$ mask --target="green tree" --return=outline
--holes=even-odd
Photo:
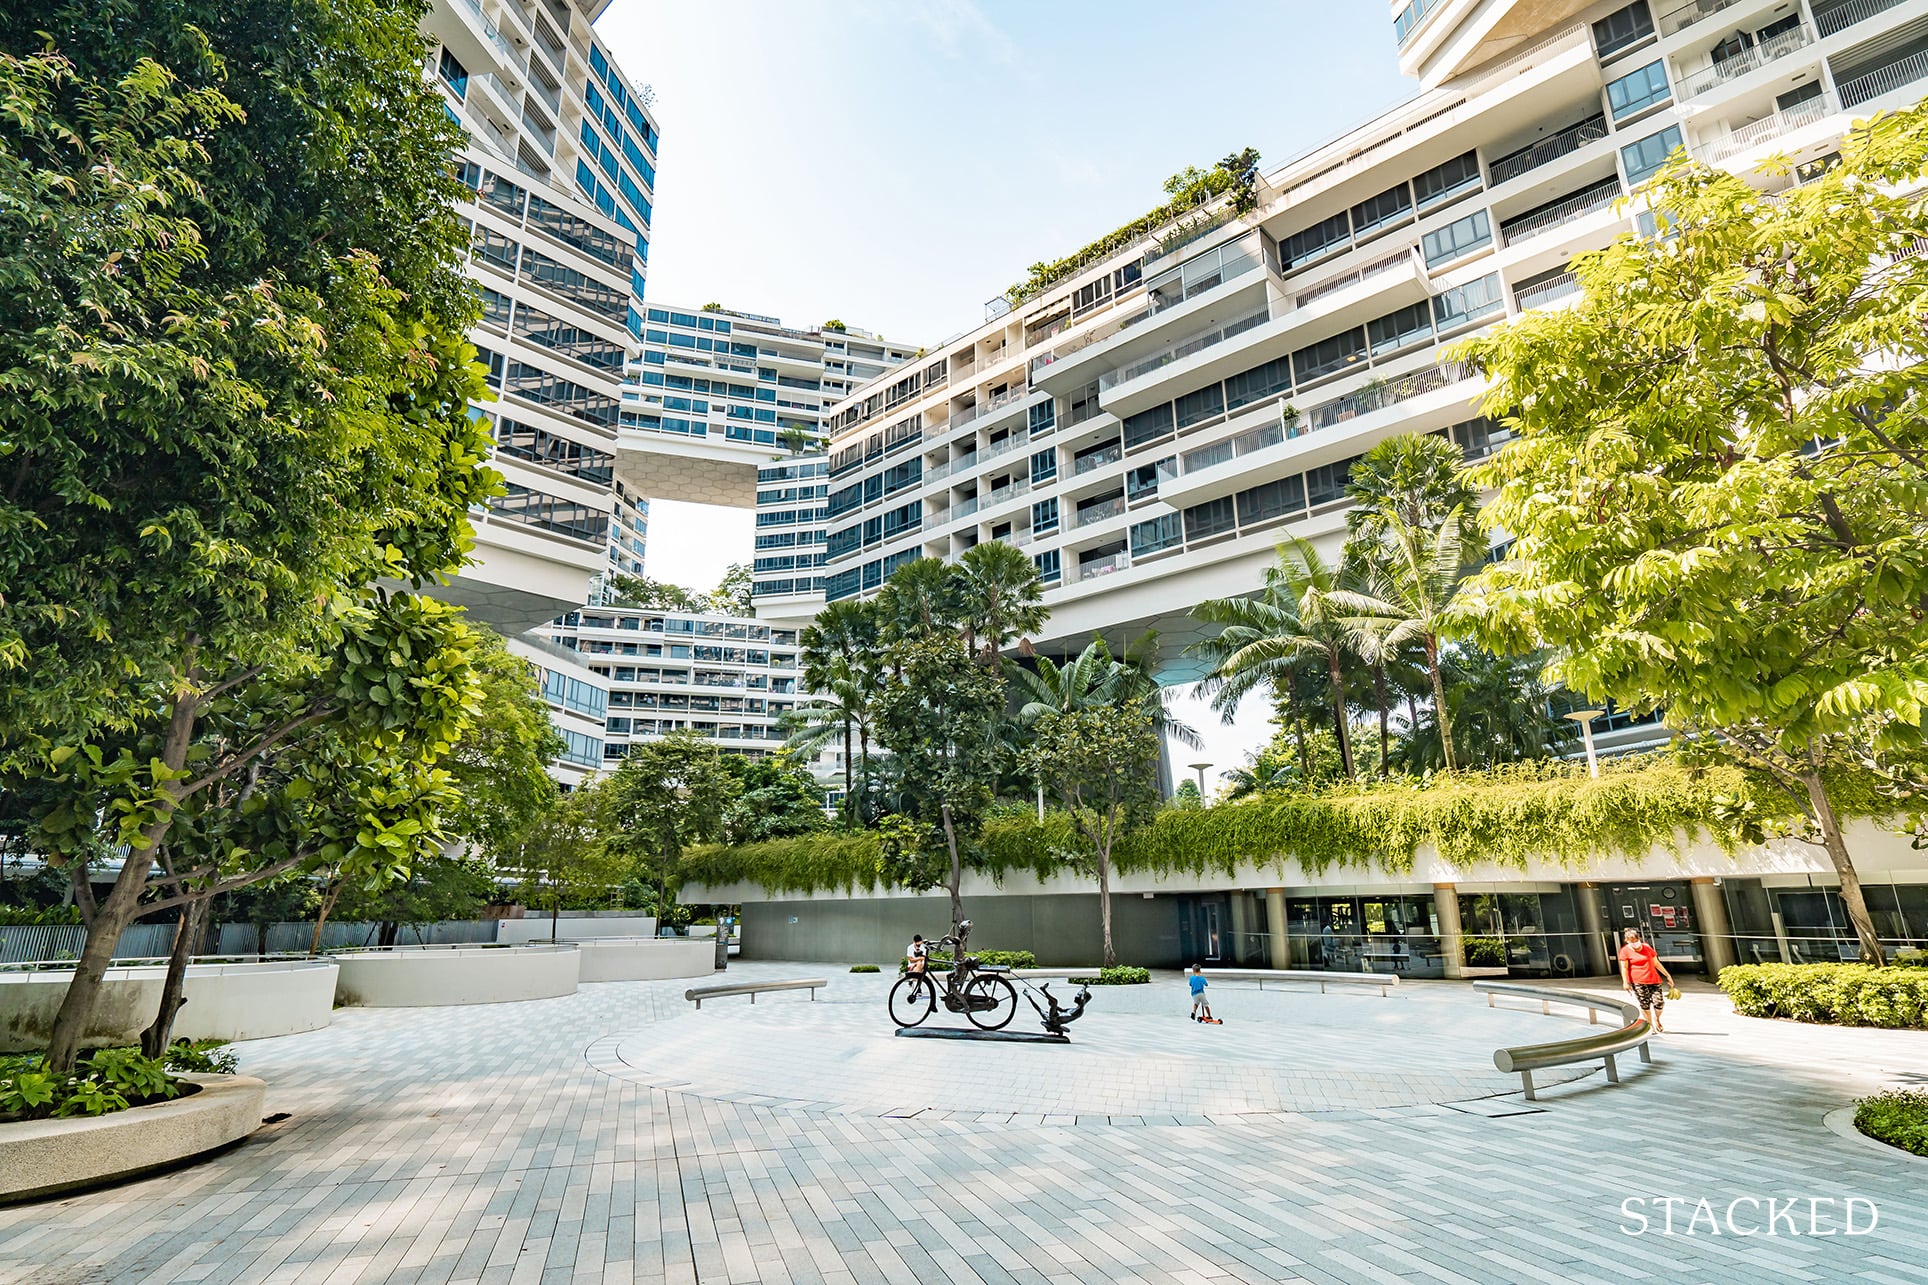
[[[962,633],[966,615],[963,583],[958,567],[939,558],[920,557],[896,568],[871,604],[877,620],[880,640],[887,645],[909,640],[919,640],[943,633]]]
[[[610,843],[599,814],[606,801],[606,784],[581,788],[562,796],[522,832],[513,848],[497,865],[515,878],[517,899],[526,907],[550,913],[552,941],[558,938],[560,910],[590,904],[608,904],[631,868],[619,847]]]
[[[1353,654],[1353,628],[1339,603],[1350,577],[1345,565],[1329,566],[1308,541],[1294,537],[1278,546],[1276,564],[1267,569],[1265,587],[1257,596],[1203,600],[1191,610],[1195,621],[1220,629],[1218,635],[1194,645],[1192,650],[1212,662],[1212,673],[1199,685],[1228,723],[1247,693],[1265,686],[1281,696],[1308,661],[1323,671],[1331,720],[1347,779],[1355,776],[1347,714],[1346,671]]]
[[[613,576],[610,582],[610,605],[634,609],[688,612],[698,612],[705,609],[703,597],[679,586],[637,574],[620,573]]]
[[[1487,413],[1505,417],[1517,435],[1480,477],[1498,492],[1483,517],[1516,537],[1505,560],[1482,574],[1469,607],[1481,637],[1500,649],[1559,648],[1553,676],[1591,699],[1665,710],[1669,724],[1718,744],[1734,760],[1768,771],[1800,800],[1833,865],[1866,962],[1884,957],[1831,793],[1830,779],[1865,770],[1903,803],[1923,789],[1922,710],[1928,698],[1928,417],[1928,337],[1917,319],[1928,267],[1917,251],[1928,217],[1910,185],[1928,162],[1928,109],[1878,116],[1845,136],[1839,163],[1812,181],[1765,198],[1745,180],[1692,163],[1663,170],[1640,198],[1666,217],[1664,238],[1622,240],[1573,264],[1584,294],[1574,309],[1532,314],[1460,349],[1491,377]]]
[[[1446,438],[1438,435],[1406,434],[1383,440],[1352,463],[1345,492],[1355,502],[1347,517],[1348,530],[1353,539],[1373,545],[1391,541],[1398,526],[1429,532],[1438,529],[1451,515],[1458,514],[1463,547],[1475,549],[1478,532],[1476,517],[1478,498],[1464,468],[1462,451]]]
[[[723,825],[726,842],[734,844],[751,843],[825,830],[824,791],[802,761],[786,750],[772,756],[755,759],[740,755],[722,755],[722,767],[736,778],[735,794],[724,810]]]
[[[1128,829],[1152,815],[1158,798],[1157,765],[1159,746],[1154,720],[1142,703],[1129,699],[1110,708],[1095,706],[1045,713],[1035,722],[1026,754],[1031,771],[1058,797],[1085,846],[1099,885],[1103,966],[1116,965],[1110,887],[1113,853]]]
[[[490,865],[472,858],[440,856],[417,862],[403,878],[387,880],[375,885],[351,885],[337,904],[341,920],[376,923],[375,946],[393,946],[398,939],[401,926],[408,925],[418,932],[433,923],[473,919],[495,899],[495,884]]]
[[[891,752],[897,778],[898,810],[941,840],[954,924],[962,919],[961,882],[964,869],[975,862],[975,847],[998,774],[1008,753],[999,736],[1005,705],[1005,688],[1000,674],[983,666],[955,633],[942,632],[894,643],[886,660],[890,675],[876,699],[877,739]]]
[[[726,836],[726,820],[740,790],[739,780],[712,741],[690,732],[677,732],[654,741],[634,743],[615,773],[596,788],[595,819],[602,849],[618,860],[632,875],[652,882],[659,888],[658,913],[662,918],[674,903],[676,872],[683,850],[691,845],[722,842]]]
[[[788,748],[805,755],[817,754],[839,728],[842,734],[844,769],[844,813],[846,826],[855,826],[862,815],[856,766],[861,761],[863,785],[868,786],[873,701],[882,679],[878,653],[878,614],[872,605],[851,599],[828,604],[800,634],[802,686],[812,696],[799,704]],[[861,760],[852,751],[861,751]]]
[[[955,569],[956,597],[966,642],[986,663],[995,663],[1003,647],[1012,640],[1039,631],[1049,614],[1042,602],[1042,581],[1034,561],[1021,550],[1003,541],[992,541],[973,546],[962,555]]]
[[[716,614],[746,617],[754,614],[751,567],[746,563],[736,563],[728,568],[715,589],[702,599],[703,609]]]
[[[509,652],[499,635],[479,630],[472,660],[479,686],[475,712],[444,763],[459,799],[446,817],[446,829],[479,856],[498,859],[512,847],[520,833],[537,817],[553,806],[559,792],[547,768],[567,747],[552,722],[530,663]]]
[[[483,390],[464,334],[477,306],[457,264],[466,247],[448,158],[460,136],[421,74],[420,4],[187,0],[132,21],[124,6],[63,3],[0,11],[0,96],[9,106],[0,142],[0,437],[7,454],[0,532],[0,785],[35,800],[34,842],[56,862],[77,862],[107,842],[128,852],[109,895],[89,911],[89,938],[51,1035],[50,1065],[70,1067],[117,933],[140,912],[191,893],[171,876],[149,887],[159,854],[184,809],[201,837],[243,802],[244,778],[274,750],[290,780],[326,776],[397,841],[439,789],[435,764],[458,728],[467,693],[466,634],[452,617],[370,591],[378,579],[417,585],[457,567],[471,538],[465,514],[497,485],[466,403]],[[283,855],[247,858],[239,844],[223,846],[218,884],[298,865],[304,838]],[[376,666],[364,648],[407,636],[412,669]],[[412,745],[384,769],[385,739]]]

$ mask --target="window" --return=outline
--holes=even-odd
[[[496,453],[525,460],[575,476],[589,482],[607,485],[613,478],[614,455],[554,434],[545,429],[526,425],[505,416],[498,420],[495,433]]]
[[[620,405],[616,399],[521,362],[510,362],[504,390],[599,427],[614,429],[618,424]]]
[[[1251,526],[1287,516],[1302,513],[1305,507],[1304,478],[1294,475],[1239,492],[1236,498],[1237,517],[1241,526]]]
[[[1123,422],[1123,443],[1127,450],[1168,435],[1173,431],[1173,409],[1171,403],[1163,403],[1147,410],[1128,417]]]
[[[609,515],[584,504],[555,497],[512,483],[506,483],[506,494],[490,499],[490,508],[497,518],[546,529],[576,539],[603,545],[607,539]]]
[[[1347,214],[1340,213],[1286,239],[1280,245],[1280,255],[1287,269],[1303,266],[1324,257],[1349,243],[1351,238],[1351,230]]]
[[[1312,470],[1303,475],[1309,507],[1315,511],[1325,506],[1349,501],[1347,491],[1352,465],[1360,458],[1357,456]]]
[[[1290,390],[1292,382],[1289,357],[1281,357],[1225,380],[1226,408],[1234,410]]]
[[[1671,97],[1663,61],[1657,60],[1652,63],[1616,80],[1609,82],[1606,88],[1609,106],[1615,123],[1621,122],[1654,106],[1668,102]]]
[[[528,206],[528,218],[530,223],[552,236],[623,271],[629,271],[633,267],[634,255],[630,248],[615,235],[540,197],[531,196]]]
[[[1234,531],[1236,526],[1234,502],[1230,496],[1212,500],[1186,509],[1184,513],[1185,536],[1188,541],[1194,541]]]
[[[1433,301],[1436,323],[1441,333],[1501,313],[1504,309],[1504,299],[1497,274],[1490,274],[1477,280],[1446,290],[1435,296]]]
[[[1216,417],[1224,412],[1225,407],[1222,387],[1215,383],[1204,388],[1180,396],[1175,403],[1177,427],[1183,429]]]
[[[1172,513],[1132,525],[1129,532],[1130,552],[1134,559],[1174,547],[1182,542],[1181,518],[1178,514]]]
[[[1054,448],[1033,454],[1030,463],[1030,477],[1033,485],[1055,478],[1058,472],[1057,453]]]
[[[1593,30],[1598,56],[1603,60],[1646,39],[1654,34],[1654,26],[1646,0],[1635,0],[1635,2],[1593,23]]]
[[[512,274],[516,268],[519,245],[515,240],[504,234],[477,224],[472,248],[475,259],[495,266]]]
[[[1029,433],[1033,436],[1041,435],[1055,426],[1055,400],[1047,399],[1030,407],[1028,414]]]
[[[1490,224],[1486,212],[1481,210],[1425,234],[1422,238],[1422,248],[1429,267],[1462,257],[1491,242]]]
[[[1371,354],[1375,357],[1388,355],[1429,339],[1432,334],[1432,317],[1430,305],[1426,302],[1420,302],[1371,321],[1368,325],[1368,336]]]
[[[1413,204],[1409,186],[1403,182],[1397,186],[1354,206],[1350,212],[1354,235],[1363,236],[1401,221],[1412,214]]]
[[[1302,384],[1341,372],[1365,357],[1366,350],[1364,329],[1356,329],[1301,349],[1291,356],[1297,383]]]
[[[1037,534],[1042,534],[1057,530],[1059,525],[1059,506],[1056,498],[1035,502],[1032,506],[1032,531]]]
[[[620,371],[624,360],[624,346],[604,339],[594,333],[544,313],[525,304],[516,313],[516,332],[542,346],[567,357],[602,370]]]
[[[439,73],[458,99],[465,99],[468,76],[466,69],[445,46],[441,51],[439,61]]]
[[[1126,501],[1131,502],[1155,496],[1157,492],[1161,467],[1172,468],[1174,457],[1168,456],[1161,460],[1137,466],[1126,473]]]
[[[1034,563],[1038,569],[1041,581],[1046,584],[1056,584],[1062,580],[1061,559],[1059,550],[1048,550],[1032,556]]]
[[[1476,151],[1470,151],[1416,177],[1413,184],[1417,209],[1423,211],[1441,204],[1456,196],[1480,187],[1481,175]]]
[[[1682,135],[1678,126],[1670,126],[1620,150],[1629,185],[1637,185],[1648,179],[1665,165],[1674,152],[1682,146]]]

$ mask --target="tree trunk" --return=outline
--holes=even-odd
[[[1428,635],[1425,641],[1427,667],[1436,705],[1435,714],[1436,722],[1442,741],[1442,752],[1446,769],[1450,771],[1456,767],[1450,720],[1447,708],[1439,657],[1438,642],[1436,636]]]
[[[1109,849],[1100,849],[1098,857],[1098,874],[1101,908],[1102,943],[1101,962],[1103,967],[1113,967],[1117,963],[1113,940],[1113,919],[1109,888]]]
[[[1862,887],[1819,770],[1811,770],[1797,775],[1806,791],[1825,846],[1839,879],[1841,899],[1861,946],[1862,962],[1881,967],[1885,962],[1885,954],[1866,902]]]
[[[378,945],[384,948],[392,948],[396,943],[399,932],[399,921],[384,921],[379,926]]]
[[[121,871],[106,901],[100,904],[88,928],[82,953],[52,1026],[44,1064],[50,1072],[71,1072],[81,1040],[98,1004],[102,981],[123,929],[136,918],[148,873],[172,823],[175,797],[169,785],[161,785],[159,814],[124,855]],[[181,694],[175,698],[160,756],[164,766],[177,772],[186,762],[199,696]]]
[[[173,1023],[184,1000],[184,972],[205,924],[212,898],[198,897],[183,907],[167,966],[156,1017],[142,1033],[140,1041],[143,1054],[151,1058],[160,1058],[170,1042]]]
[[[1372,669],[1379,728],[1379,754],[1378,775],[1383,779],[1388,775],[1389,753],[1389,712],[1384,670],[1382,666],[1376,666]]]
[[[843,810],[846,830],[856,828],[856,820],[857,814],[853,783],[854,762],[852,756],[853,729],[851,721],[847,716],[844,721],[844,748],[845,768],[844,773],[846,787]]]
[[[1301,712],[1296,702],[1291,703],[1294,738],[1302,774],[1302,780],[1309,782],[1312,775],[1312,764]]]
[[[1346,704],[1342,677],[1340,671],[1338,658],[1335,654],[1329,658],[1329,689],[1336,734],[1342,761],[1342,768],[1349,783],[1356,779],[1346,715]]]
[[[330,882],[328,891],[324,894],[311,942],[310,957],[318,956],[324,927],[327,919],[337,903],[342,891],[341,876],[339,870]],[[265,944],[266,934],[264,928],[261,939],[261,954],[265,955]]]
[[[963,910],[961,898],[961,862],[950,804],[941,805],[941,812],[950,858],[950,875],[946,886],[950,896],[953,931],[963,920]]]

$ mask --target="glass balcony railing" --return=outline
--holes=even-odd
[[[1720,85],[1751,73],[1786,55],[1812,44],[1812,36],[1805,27],[1798,25],[1758,43],[1746,51],[1716,62],[1710,67],[1691,74],[1685,78],[1680,93],[1681,101],[1689,100],[1711,91]]]
[[[983,499],[983,506],[989,507],[1029,493],[1032,485],[1027,478],[1011,482],[1005,486],[992,488]]]
[[[1073,466],[1073,475],[1078,476],[1109,464],[1119,462],[1122,458],[1122,446],[1114,444],[1098,451],[1075,458]]]
[[[1381,384],[1370,384],[1355,391],[1315,407],[1297,422],[1291,436],[1327,429],[1369,413],[1395,405],[1408,399],[1443,389],[1476,376],[1476,372],[1470,365],[1455,362],[1424,370]]]
[[[1075,528],[1086,527],[1124,514],[1126,510],[1126,502],[1121,496],[1077,509],[1070,524]]]
[[[1416,254],[1409,246],[1396,253],[1324,282],[1296,296],[1295,307],[1303,308],[1320,299],[1362,282],[1414,263]]]
[[[1495,186],[1532,171],[1573,152],[1588,143],[1607,137],[1608,131],[1605,116],[1601,114],[1561,130],[1528,146],[1494,160],[1490,165],[1491,183]]]
[[[1820,35],[1825,38],[1902,4],[1906,0],[1848,0],[1827,9],[1815,8],[1814,21]]]
[[[1745,152],[1763,143],[1827,117],[1834,110],[1824,94],[1734,129],[1726,137],[1712,141],[1698,149],[1699,158],[1711,164]]]
[[[1268,423],[1196,450],[1186,452],[1182,457],[1183,473],[1190,474],[1281,444],[1288,439],[1282,418],[1279,422]]]
[[[962,427],[997,410],[1004,408],[1027,397],[1031,391],[1028,387],[1020,386],[984,400],[975,405],[956,412],[950,420],[950,428],[954,429]]]
[[[1928,50],[1909,55],[1890,65],[1865,73],[1837,86],[1842,106],[1850,109],[1928,76]]]
[[[1126,569],[1130,564],[1128,555],[1122,550],[1105,558],[1080,564],[1077,579],[1081,582]]]
[[[1739,0],[1690,0],[1690,2],[1676,6],[1661,14],[1659,24],[1662,33],[1671,35],[1720,12],[1741,1]]]
[[[1099,380],[1101,389],[1107,390],[1216,345],[1263,324],[1270,320],[1269,308],[1262,307],[1254,312],[1174,344],[1154,355],[1120,369],[1104,373]]]

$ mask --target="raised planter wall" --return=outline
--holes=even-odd
[[[11,1203],[130,1178],[214,1151],[249,1136],[260,1125],[265,1082],[248,1076],[190,1075],[177,1077],[198,1085],[198,1091],[177,1099],[102,1116],[0,1123],[0,1203]]]
[[[338,971],[332,960],[189,965],[183,982],[185,1002],[177,1014],[172,1032],[176,1038],[242,1040],[297,1033],[330,1025]],[[0,973],[0,1051],[11,1052],[44,1048],[72,975],[69,969]],[[91,1045],[136,1043],[157,1012],[164,976],[161,966],[111,967],[104,976],[101,998],[82,1042]]]
[[[494,1003],[547,998],[573,994],[577,988],[582,954],[574,944],[540,944],[505,947],[422,947],[349,953],[334,957],[340,968],[336,997],[342,1004],[370,1007],[426,1007]]]
[[[566,912],[555,923],[555,941],[578,942],[600,938],[655,937],[658,922],[651,916],[622,915],[572,916]],[[548,915],[532,915],[521,919],[497,920],[496,942],[503,943],[551,942],[552,922]]]
[[[582,956],[580,981],[597,982],[686,978],[707,976],[715,972],[715,939],[641,938],[606,938],[577,941]]]

